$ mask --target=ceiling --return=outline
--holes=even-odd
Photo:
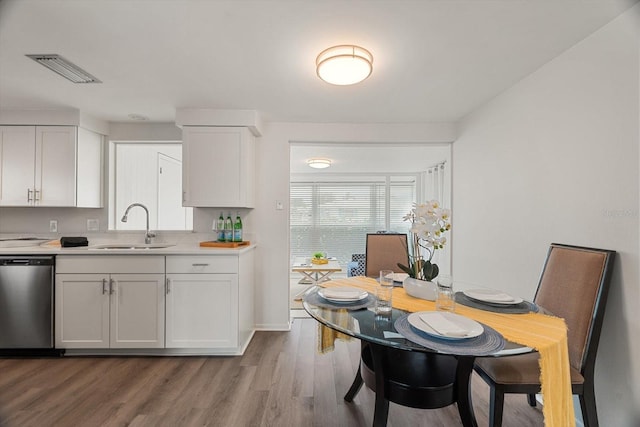
[[[290,173],[295,175],[300,174],[306,175],[311,174],[319,176],[330,174],[338,174],[347,175],[355,173],[359,175],[366,174],[378,175],[382,173],[395,173],[399,174],[423,171],[436,164],[450,159],[451,148],[449,144],[411,144],[407,145],[399,144],[369,144],[357,143],[353,144],[337,143],[316,144],[305,143],[301,144],[292,144],[290,148]],[[331,167],[324,169],[313,169],[307,165],[307,160],[312,158],[325,158],[332,161]]]
[[[594,32],[637,1],[633,0],[360,0],[234,0],[0,0],[0,109],[77,109],[95,118],[115,122],[131,121],[129,114],[139,114],[154,122],[173,122],[177,108],[251,109],[261,111],[265,120],[283,122],[394,123],[454,122]],[[345,87],[332,86],[316,78],[315,58],[324,48],[345,43],[357,44],[371,51],[374,57],[373,74],[361,84]],[[103,84],[73,84],[27,58],[25,54],[45,54],[58,53],[100,79]]]

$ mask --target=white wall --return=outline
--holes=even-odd
[[[639,79],[640,42],[638,34],[640,6],[636,7],[567,51],[460,122],[459,137],[453,144],[453,272],[457,281],[500,288],[525,297],[533,297],[548,245],[554,242],[614,249],[618,253],[596,365],[596,392],[601,425],[626,427],[640,424],[640,376],[639,203]]]
[[[259,243],[256,260],[256,321],[260,329],[287,329],[289,324],[289,218],[288,214],[289,194],[289,150],[290,142],[303,143],[332,142],[355,143],[415,143],[422,142],[439,144],[454,141],[455,129],[449,124],[382,125],[274,123],[267,123],[263,131],[263,136],[257,139],[257,179],[259,191],[257,192],[256,207],[251,214],[256,237]],[[276,210],[276,201],[281,201],[284,205],[284,210]]]

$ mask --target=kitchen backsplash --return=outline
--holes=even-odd
[[[0,211],[0,234],[36,235],[35,234],[54,237],[65,235],[81,235],[88,236],[107,232],[116,233],[108,230],[108,217],[106,208],[97,209],[61,208],[49,207],[45,208],[21,207],[2,207]],[[252,229],[252,209],[206,208],[194,208],[193,231],[197,233],[214,234],[212,227],[213,220],[219,215],[220,211],[231,212],[235,218],[235,212],[239,212],[242,218],[245,233],[250,233]],[[88,231],[88,220],[98,220],[98,231]],[[50,233],[50,224],[52,220],[57,221],[57,232]],[[166,233],[180,233],[175,231],[167,231]],[[185,234],[192,234],[189,232],[181,232]]]

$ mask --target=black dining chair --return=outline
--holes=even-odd
[[[554,315],[564,318],[568,328],[568,343],[572,389],[573,394],[579,395],[580,404],[585,427],[597,427],[598,423],[594,389],[594,369],[596,356],[616,251],[588,248],[554,243],[550,246],[534,300],[536,304]],[[490,387],[490,403],[489,426],[501,426],[503,417],[504,395],[508,393],[527,394],[530,406],[536,406],[535,394],[540,392],[538,353],[498,358],[484,357],[476,359],[474,369]]]

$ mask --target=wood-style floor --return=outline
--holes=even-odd
[[[295,319],[291,332],[258,332],[243,357],[113,357],[106,358],[68,357],[53,359],[0,359],[0,425],[4,427],[83,426],[290,426],[369,426],[373,423],[374,394],[364,386],[352,404],[344,402],[343,397],[350,385],[358,365],[359,343],[338,341],[334,351],[326,354],[317,353],[317,323],[311,319]],[[456,406],[433,410],[418,410],[390,404],[389,426],[460,426]],[[506,396],[504,426],[543,426],[541,410],[528,407],[525,396]],[[475,412],[480,426],[487,426],[488,389],[478,377],[473,378]]]

